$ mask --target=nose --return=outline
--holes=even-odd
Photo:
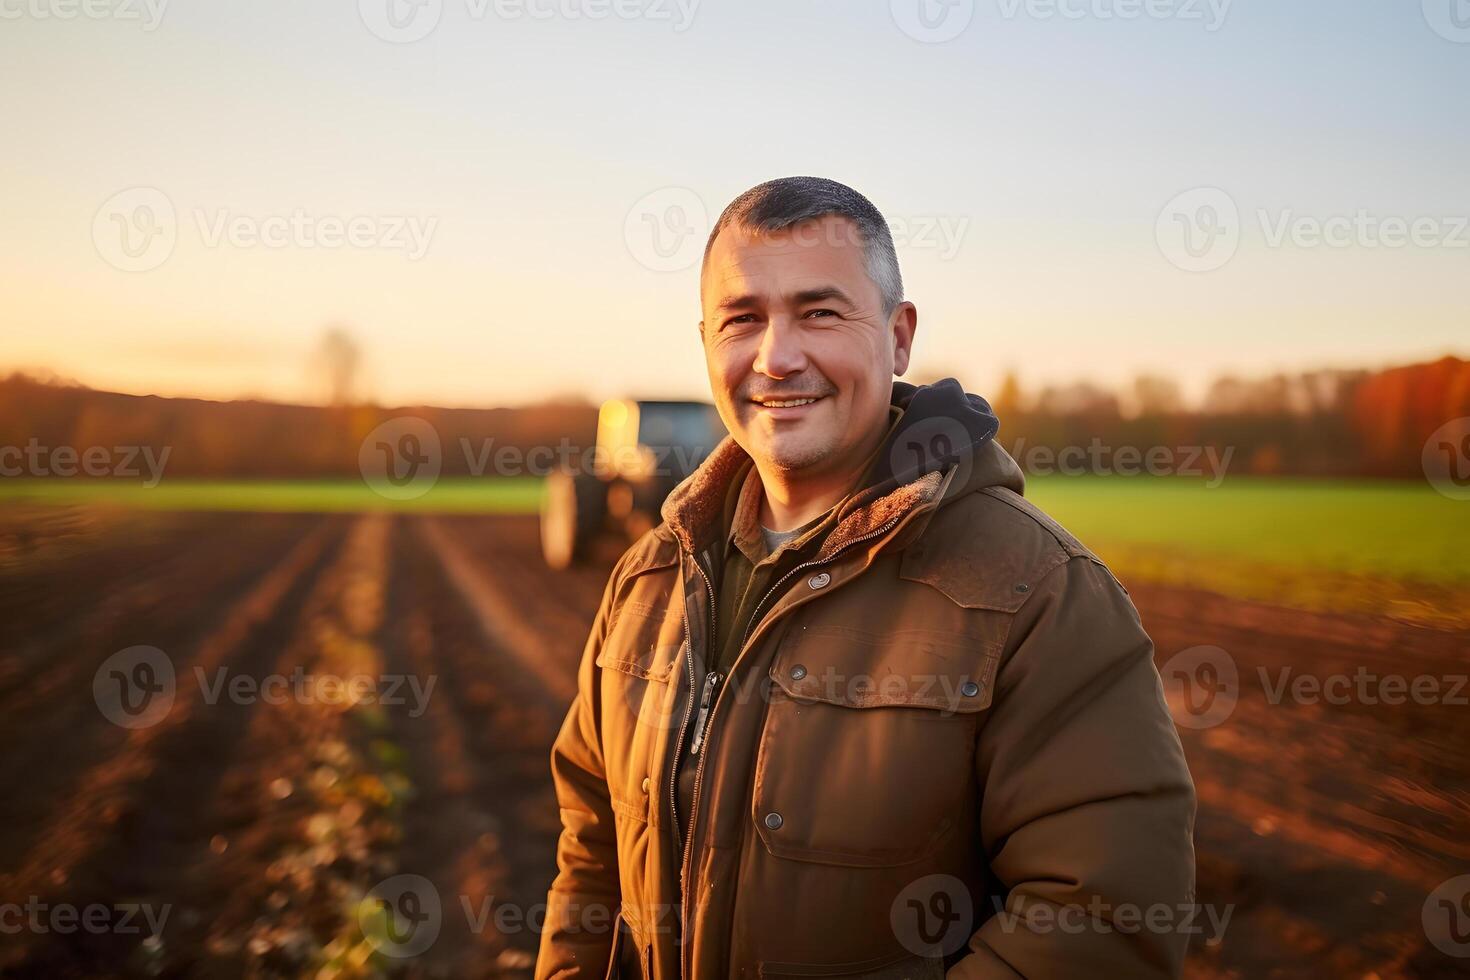
[[[808,362],[801,343],[800,331],[789,321],[784,318],[772,318],[765,329],[753,366],[754,370],[774,379],[780,379],[797,374],[806,369]]]

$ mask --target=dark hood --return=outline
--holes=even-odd
[[[1025,484],[1019,467],[994,440],[999,428],[999,420],[984,397],[965,391],[955,378],[947,378],[921,387],[900,381],[894,381],[890,403],[904,412],[893,427],[863,481],[863,497],[874,500],[933,471],[944,473],[957,466],[960,470],[945,493],[945,503],[958,496],[988,486],[1002,486],[1021,494]]]

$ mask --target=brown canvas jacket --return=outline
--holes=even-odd
[[[535,977],[1172,977],[1180,974],[1194,894],[1194,790],[1153,662],[1153,648],[1124,589],[1086,548],[1022,497],[1021,471],[992,440],[996,425],[986,403],[949,380],[921,388],[896,382],[893,402],[905,410],[868,490],[851,498],[814,558],[788,572],[755,615],[738,657],[706,714],[687,842],[678,828],[674,761],[688,751],[715,607],[707,567],[725,489],[748,456],[728,438],[664,504],[664,521],[623,554],[609,581],[579,666],[578,690],[553,749],[551,762],[563,825]]]

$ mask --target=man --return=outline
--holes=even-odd
[[[770,181],[742,194],[724,211],[709,239],[701,278],[702,336],[713,397],[730,435],[663,504],[663,523],[634,544],[614,568],[580,665],[579,690],[551,754],[563,826],[536,977],[1163,977],[1179,975],[1193,895],[1194,792],[1144,632],[1123,588],[1083,546],[1023,498],[1020,469],[993,440],[998,424],[987,403],[950,379],[922,388],[891,380],[906,371],[917,325],[884,218],[862,194],[831,180],[803,177]]]

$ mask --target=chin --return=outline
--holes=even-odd
[[[833,447],[823,440],[792,437],[779,437],[775,439],[760,439],[754,445],[755,452],[750,453],[754,458],[763,460],[780,469],[788,471],[797,471],[821,462],[831,454]]]

